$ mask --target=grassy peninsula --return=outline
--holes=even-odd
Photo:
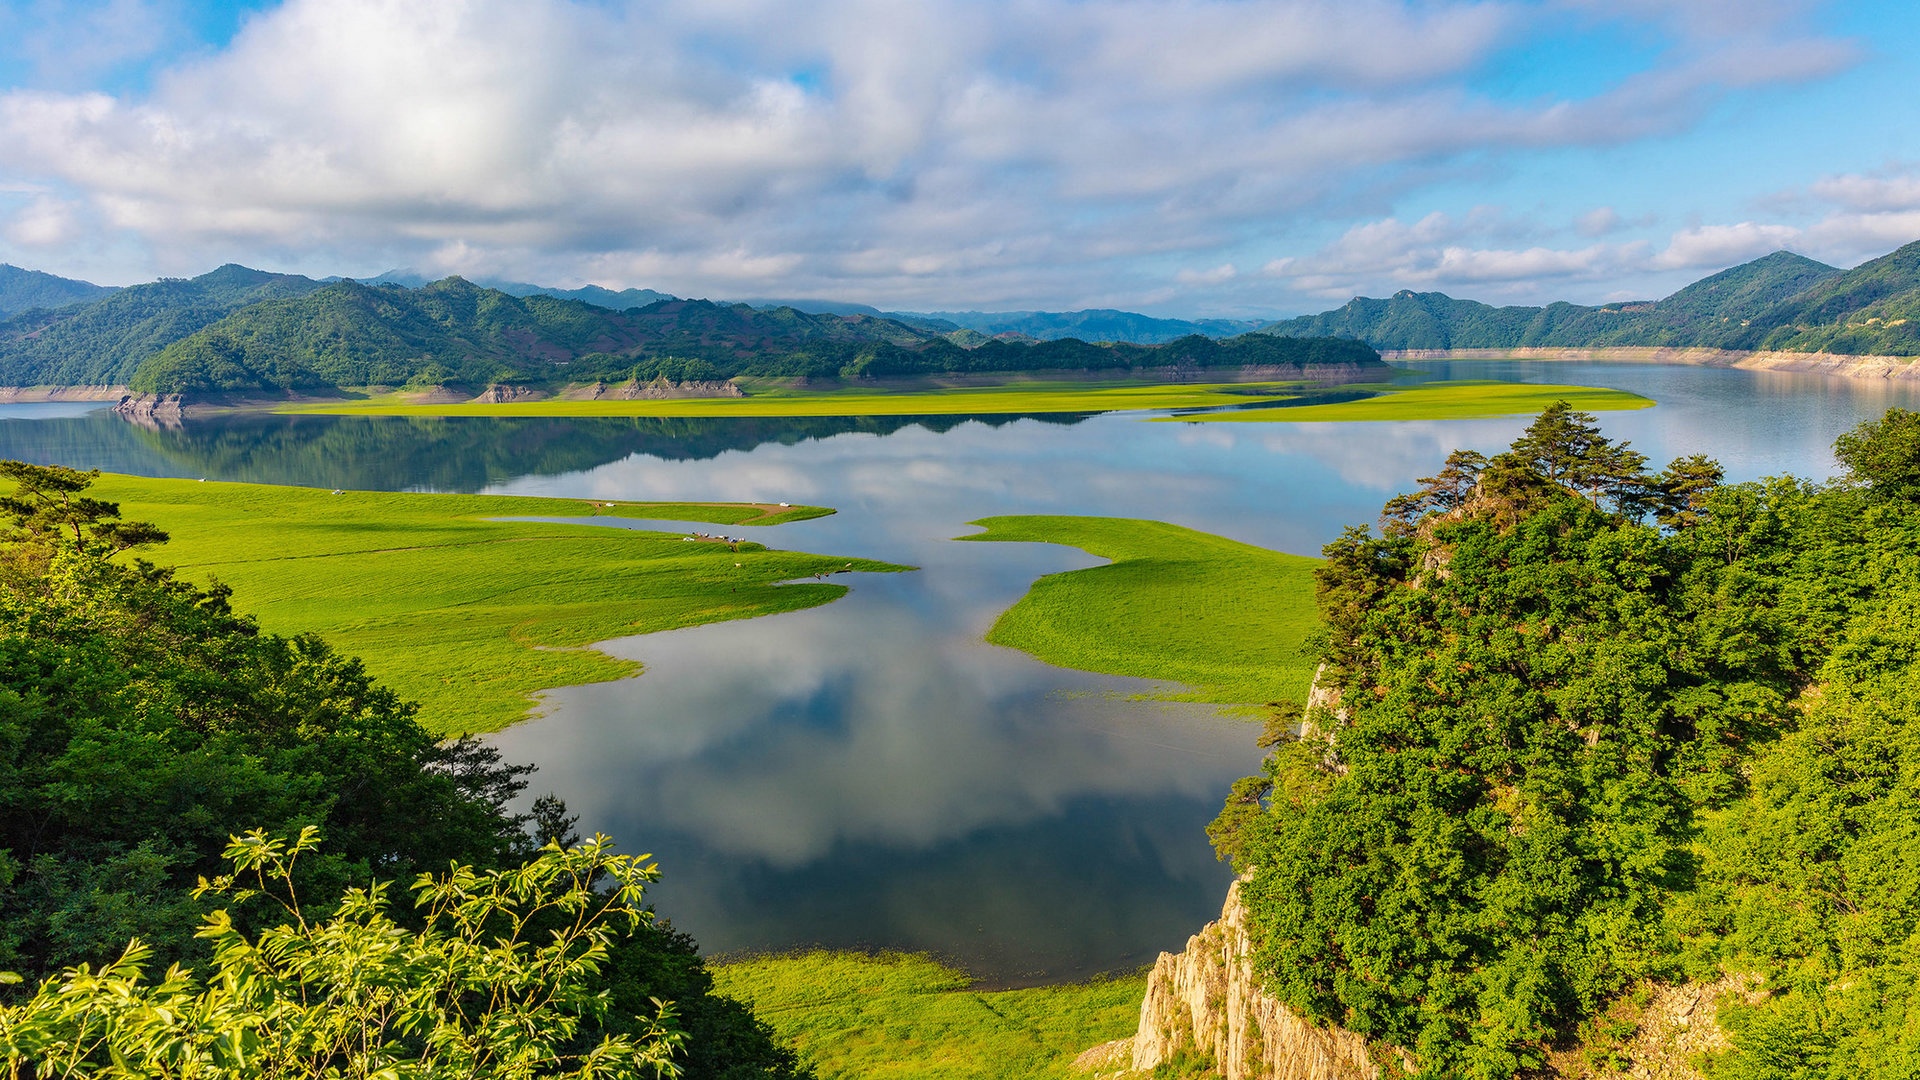
[[[1019,990],[976,991],[963,973],[918,956],[816,952],[713,964],[715,992],[746,1003],[825,1080],[996,1080],[1071,1077],[1071,1060],[1091,1045],[1131,1034],[1138,1022],[1144,975]]]
[[[900,570],[890,564],[767,549],[758,543],[689,542],[674,534],[488,518],[611,515],[733,524],[772,524],[832,512],[821,508],[723,504],[668,504],[443,494],[361,492],[106,476],[94,488],[131,518],[153,522],[173,535],[165,553],[184,577],[231,586],[235,601],[275,634],[318,633],[401,695],[420,702],[422,724],[441,734],[495,730],[526,716],[531,694],[547,688],[627,677],[637,666],[586,647],[610,638],[806,608],[829,602],[846,591],[835,583],[778,584],[841,570]]]
[[[1624,391],[1592,387],[1478,381],[1423,385],[1369,384],[1353,388],[1370,396],[1346,403],[1287,405],[1307,398],[1313,388],[1302,382],[1175,383],[1128,381],[1028,380],[985,386],[952,386],[895,390],[860,388],[813,390],[757,387],[749,397],[581,400],[565,398],[496,402],[425,403],[396,393],[352,400],[287,403],[274,409],[282,413],[432,417],[788,417],[1054,414],[1163,410],[1201,410],[1166,419],[1247,422],[1458,419],[1535,413],[1555,400],[1567,400],[1584,409],[1607,411],[1650,407],[1652,400]]]
[[[1320,560],[1278,552],[1163,522],[1132,519],[1032,515],[993,517],[973,522],[987,530],[961,540],[1060,543],[1112,561],[1106,565],[1046,575],[996,621],[986,640],[1021,650],[1055,666],[1180,683],[1188,687],[1169,696],[1231,705],[1304,700],[1313,668],[1301,646],[1320,624],[1315,609],[1313,573]]]
[[[1594,411],[1626,411],[1652,407],[1655,401],[1626,391],[1573,385],[1533,384],[1475,380],[1429,384],[1371,387],[1379,392],[1373,396],[1342,402],[1204,413],[1159,419],[1217,422],[1317,422],[1446,420],[1534,414],[1560,400],[1580,409]]]

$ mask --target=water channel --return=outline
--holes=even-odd
[[[1080,552],[1040,545],[952,543],[980,516],[1021,513],[1096,514],[1159,519],[1307,555],[1433,469],[1451,448],[1503,449],[1528,419],[1332,424],[1193,424],[1116,414],[1095,417],[775,420],[453,420],[232,416],[149,430],[94,407],[0,405],[0,456],[151,475],[396,490],[458,490],[630,500],[748,500],[833,505],[835,516],[750,533],[773,546],[910,563],[913,574],[855,576],[849,596],[821,609],[610,642],[601,647],[647,665],[638,679],[550,692],[539,716],[496,736],[509,758],[539,763],[533,794],[554,789],[594,828],[654,854],[666,877],[653,893],[661,911],[713,953],[823,946],[933,951],[999,986],[1046,982],[1135,967],[1183,940],[1216,912],[1229,877],[1202,835],[1230,781],[1258,767],[1253,725],[1203,708],[1140,698],[1148,684],[1057,669],[980,641],[988,625],[1040,575],[1095,562]],[[1892,405],[1915,407],[1920,389],[1881,382],[1684,367],[1525,362],[1415,364],[1425,378],[1494,378],[1621,387],[1656,399],[1657,408],[1602,416],[1604,427],[1659,463],[1694,452],[1718,458],[1735,481],[1782,473],[1825,478],[1834,436]]]

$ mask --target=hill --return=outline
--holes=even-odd
[[[1112,309],[1091,309],[1068,312],[1023,311],[1003,312],[890,312],[888,316],[928,330],[970,330],[986,336],[1015,335],[1042,341],[1067,338],[1158,345],[1196,334],[1211,337],[1233,336],[1261,328],[1261,322],[1215,319],[1190,320],[1166,319]]]
[[[112,292],[112,288],[0,263],[0,319],[35,309],[56,309],[95,299]]]
[[[1920,241],[1846,272],[1783,250],[1700,280],[1657,302],[1632,302],[1590,307],[1570,304],[1497,307],[1436,293],[1400,292],[1385,300],[1357,297],[1338,309],[1271,324],[1261,332],[1290,336],[1350,337],[1382,349],[1446,350],[1539,347],[1656,346],[1920,356]]]
[[[304,295],[323,286],[305,277],[269,273],[230,264],[191,280],[167,279],[117,290],[95,301],[54,311],[34,310],[0,323],[0,385],[115,385],[127,383],[141,362],[171,343],[180,340],[240,308],[262,301]]]
[[[538,294],[519,298],[456,277],[415,289],[342,280],[240,307],[155,348],[126,378],[133,390],[155,393],[278,393],[358,386],[494,385],[717,380],[740,375],[799,378],[863,378],[1049,370],[1122,371],[1145,367],[1180,369],[1378,364],[1377,354],[1359,343],[1249,336],[1221,341],[1194,335],[1160,346],[1094,345],[1071,338],[1043,342],[965,341],[876,316],[811,314],[788,307],[758,309],[745,305],[674,299],[620,311]],[[67,326],[48,327],[42,338]]]

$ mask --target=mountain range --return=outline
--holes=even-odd
[[[744,375],[827,378],[1019,371],[1378,363],[1372,351],[1653,346],[1920,356],[1920,241],[1846,271],[1784,250],[1715,274],[1657,301],[1498,307],[1436,293],[1399,292],[1386,299],[1358,297],[1339,308],[1245,332],[1246,323],[1157,319],[1121,311],[884,313],[852,304],[822,313],[793,306],[685,300],[648,290],[548,289],[520,283],[491,288],[456,277],[421,283],[398,271],[378,281],[319,280],[228,265],[193,279],[169,279],[114,289],[0,265],[0,386],[130,386],[146,392],[281,392],[359,386],[550,384],[559,381],[696,381]]]
[[[1271,324],[1262,333],[1353,338],[1385,350],[1440,350],[1638,346],[1909,356],[1920,355],[1920,241],[1847,271],[1783,250],[1710,276],[1659,300],[1588,306],[1565,304],[1496,307],[1439,293],[1399,292],[1386,299],[1358,297],[1337,309]]]
[[[195,279],[170,279],[108,291],[93,300],[29,309],[0,322],[0,386],[128,386],[138,392],[259,395],[372,386],[408,387],[648,381],[699,382],[743,375],[832,379],[1043,370],[1101,371],[1248,366],[1294,369],[1378,365],[1378,354],[1359,342],[1246,334],[1220,342],[1197,334],[1162,345],[991,339],[969,330],[939,331],[867,314],[835,315],[670,298],[618,310],[544,292],[519,296],[454,277],[413,287],[394,282],[321,281],[227,265]]]

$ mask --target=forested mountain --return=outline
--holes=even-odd
[[[1920,312],[1920,241],[1846,272],[1783,250],[1706,278],[1656,302],[1631,302],[1590,307],[1558,302],[1544,307],[1497,307],[1435,293],[1400,292],[1387,299],[1355,298],[1339,309],[1271,324],[1262,332],[1286,335],[1330,335],[1354,338],[1382,349],[1495,349],[1533,347],[1583,348],[1613,346],[1707,347],[1743,350],[1827,351],[1851,354],[1920,355],[1920,328],[1913,320]]]
[[[273,299],[300,296],[322,287],[306,277],[268,273],[230,264],[194,279],[167,279],[120,289],[92,302],[55,311],[34,310],[0,323],[0,386],[125,384],[139,365],[161,349],[247,305]]]
[[[279,393],[359,386],[495,385],[667,379],[673,383],[748,375],[838,378],[1067,368],[1089,370],[1227,365],[1377,364],[1377,355],[1357,343],[1302,342],[1268,336],[1221,344],[1197,336],[1161,347],[1090,345],[1072,338],[1041,343],[990,341],[968,331],[942,332],[868,314],[836,315],[671,298],[620,310],[540,293],[518,296],[453,277],[413,289],[396,283],[323,282],[229,265],[196,279],[162,281],[116,290],[97,300],[54,311],[39,307],[0,324],[0,385],[123,385],[154,393]]]
[[[1131,312],[1109,309],[1091,309],[1068,312],[1023,311],[1001,312],[890,312],[888,316],[932,331],[971,330],[987,336],[1014,335],[1040,340],[1075,338],[1083,340],[1157,344],[1196,334],[1211,337],[1223,337],[1243,334],[1261,327],[1260,321],[1213,319],[1189,320],[1156,318]]]
[[[571,299],[616,310],[645,306],[677,297],[650,289],[631,288],[615,291],[596,285],[567,289],[529,283],[477,278],[473,281],[482,287],[494,289],[515,297],[539,295],[562,299]],[[409,288],[418,288],[431,284],[433,280],[412,270],[399,269],[388,271],[374,278],[362,280],[364,285],[393,284]]]
[[[115,290],[108,287],[0,263],[0,320],[33,309],[56,309],[96,299]]]

